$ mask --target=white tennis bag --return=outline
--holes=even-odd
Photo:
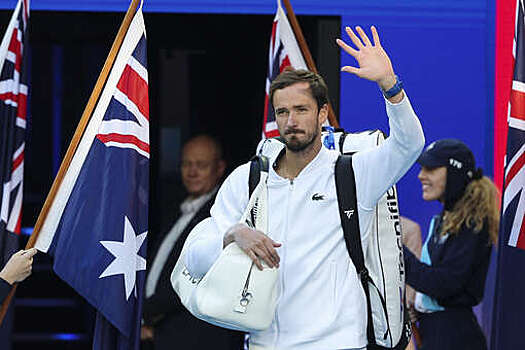
[[[277,268],[270,268],[263,263],[264,268],[261,272],[252,262],[250,258],[233,242],[223,249],[219,257],[205,275],[201,279],[193,278],[186,267],[185,258],[188,247],[199,238],[200,233],[215,229],[210,217],[197,225],[187,238],[180,256],[171,275],[171,283],[182,303],[195,317],[212,324],[225,328],[247,332],[260,331],[269,328],[274,317],[277,297],[276,287],[278,276]],[[266,232],[267,224],[267,194],[266,179],[268,175],[267,167],[265,171],[261,171],[261,177],[251,196],[245,212],[240,222],[247,223],[250,227],[255,227],[262,232]]]
[[[404,262],[402,246],[402,235],[400,223],[396,188],[393,185],[379,201],[376,207],[376,219],[369,229],[367,250],[363,251],[364,263],[371,281],[369,285],[369,293],[370,307],[368,321],[368,331],[372,330],[373,335],[368,332],[368,349],[405,349],[410,339],[411,333],[410,325],[405,307],[405,279]],[[330,145],[344,154],[350,154],[379,146],[384,140],[384,135],[380,130],[352,134],[341,132],[323,132],[323,144]],[[281,151],[284,146],[278,139],[262,140],[257,149],[257,154],[269,157]]]

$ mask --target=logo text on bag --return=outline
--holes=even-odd
[[[394,228],[396,236],[398,249],[399,249],[399,261],[398,266],[400,273],[400,282],[403,282],[404,278],[404,261],[402,247],[402,238],[401,227],[400,223],[398,206],[396,198],[396,194],[394,186],[387,191],[387,207],[390,213],[390,219],[392,219],[394,223]]]
[[[183,276],[185,276],[192,284],[196,284],[199,283],[200,279],[199,279],[192,277],[188,270],[185,268],[182,272]]]

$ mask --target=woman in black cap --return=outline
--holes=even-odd
[[[465,144],[456,139],[443,139],[430,144],[418,160],[422,168],[418,176],[422,185],[423,199],[427,201],[438,200],[444,205],[442,213],[433,217],[431,222],[428,236],[421,253],[421,262],[405,247],[406,282],[417,291],[415,305],[419,318],[419,330],[422,341],[421,350],[451,350],[460,349],[487,350],[486,340],[472,310],[482,299],[492,245],[496,244],[499,222],[499,194],[491,180],[483,176],[481,168],[476,168],[473,154]]]

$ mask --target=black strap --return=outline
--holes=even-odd
[[[249,178],[248,182],[249,188],[249,199],[258,184],[260,180],[260,175],[261,171],[268,172],[269,170],[269,160],[267,156],[261,155],[254,155],[251,160]]]
[[[250,170],[248,183],[249,187],[249,198],[251,197],[254,191],[260,180],[261,171],[269,172],[269,160],[265,155],[259,154],[261,155],[256,155],[252,157],[250,166]],[[251,224],[255,224],[256,205],[251,211]]]
[[[251,158],[249,181],[249,198],[252,194],[260,180],[260,175],[261,171],[269,172],[269,161],[267,157],[262,155],[256,155]]]
[[[339,143],[339,151],[340,153],[344,153],[344,143],[346,138],[348,134],[349,133],[347,133],[343,131],[341,135],[340,134]]]
[[[351,259],[355,267],[361,282],[366,296],[368,316],[367,329],[368,344],[375,344],[375,338],[370,299],[369,283],[370,279],[364,260],[364,255],[362,247],[359,225],[357,202],[355,177],[352,165],[352,155],[340,155],[335,166],[335,179],[339,210],[344,237],[347,249]]]

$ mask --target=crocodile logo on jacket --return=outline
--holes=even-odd
[[[324,195],[318,193],[314,193],[316,194],[313,194],[311,198],[313,202],[314,201],[317,201],[324,200]]]

